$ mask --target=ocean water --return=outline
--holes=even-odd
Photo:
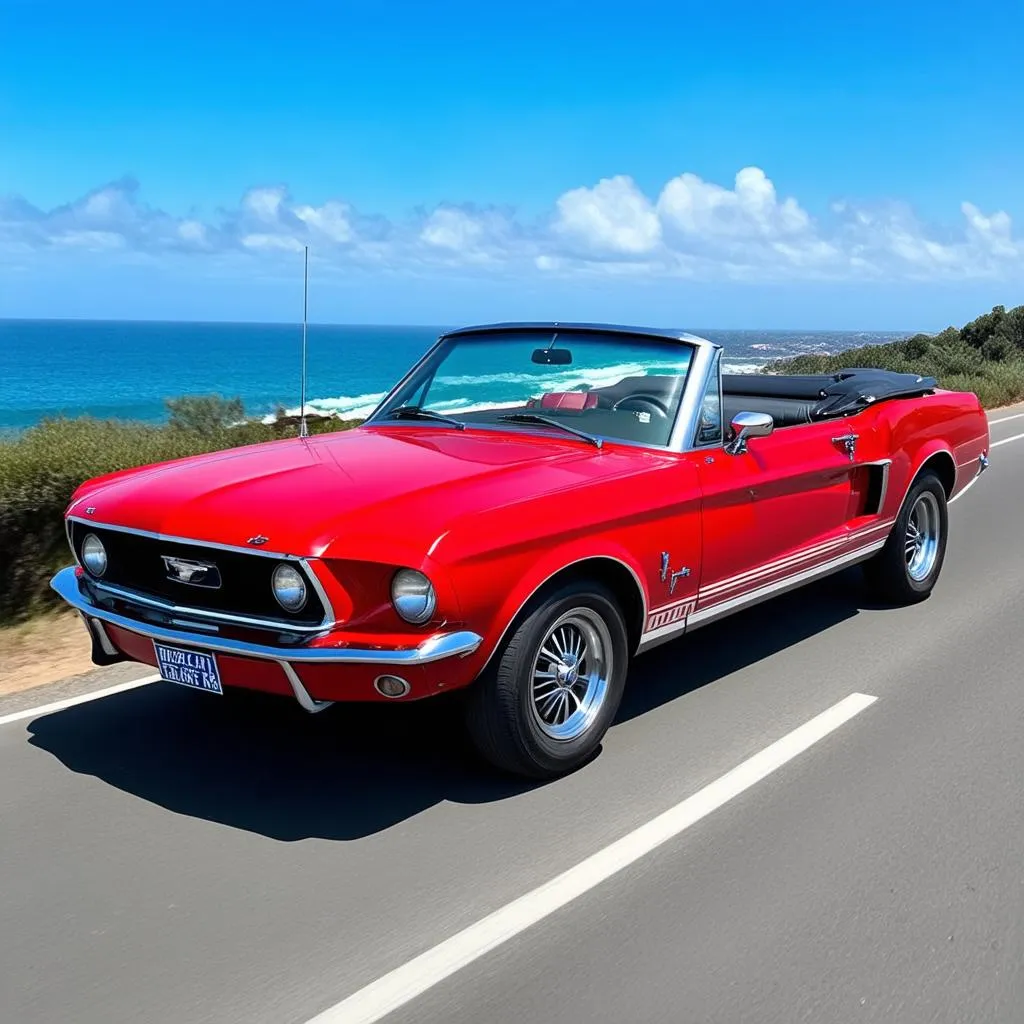
[[[279,406],[296,411],[300,399],[301,325],[169,322],[0,320],[0,431],[20,430],[48,417],[81,415],[153,421],[165,419],[164,398],[215,393],[242,398],[248,415],[268,416]],[[308,329],[308,409],[354,417],[366,416],[389,389],[445,329],[437,326],[312,325]],[[754,371],[772,358],[815,352],[830,353],[865,344],[881,343],[905,336],[905,332],[738,331],[683,328],[724,345],[726,368],[735,372]],[[453,378],[445,382],[452,410],[459,408],[459,388],[475,382]],[[493,380],[501,382],[502,366],[473,368]],[[621,363],[630,372],[629,351],[624,349]]]

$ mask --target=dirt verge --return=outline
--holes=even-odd
[[[91,671],[94,667],[90,656],[91,648],[87,633],[78,615],[70,612],[58,612],[39,615],[22,624],[0,628],[0,696],[19,692]]]

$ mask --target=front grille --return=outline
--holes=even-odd
[[[281,560],[240,551],[227,550],[121,531],[87,523],[71,521],[71,540],[76,554],[81,561],[81,544],[90,532],[99,538],[107,551],[108,567],[99,583],[115,586],[182,607],[308,626],[318,625],[325,620],[326,610],[307,573],[299,562],[293,559],[285,560],[305,576],[307,584],[307,603],[298,613],[287,612],[277,602],[271,590],[271,573]],[[216,589],[192,585],[168,578],[164,556],[216,564],[222,586]]]

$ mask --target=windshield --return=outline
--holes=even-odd
[[[470,426],[491,425],[507,430],[549,430],[550,426],[535,422],[507,422],[505,416],[541,416],[598,437],[667,446],[694,351],[690,345],[675,341],[574,332],[527,331],[495,334],[460,335],[444,339],[423,365],[379,409],[372,422],[414,421],[421,413],[438,423],[441,416]]]

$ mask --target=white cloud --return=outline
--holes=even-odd
[[[448,203],[395,220],[362,214],[347,202],[335,198],[318,206],[296,202],[282,185],[249,188],[235,207],[210,216],[176,216],[143,203],[137,182],[127,178],[98,187],[74,202],[43,211],[20,197],[0,197],[0,255],[8,260],[56,248],[94,252],[113,262],[140,253],[242,254],[249,259],[278,260],[307,246],[323,264],[420,273],[433,268],[452,270],[462,267],[475,274],[572,275],[751,281],[841,279],[946,280],[1017,277],[1024,271],[1024,243],[1015,238],[1010,216],[1004,211],[984,212],[972,202],[962,202],[956,223],[936,226],[923,223],[906,202],[843,200],[814,215],[793,197],[783,196],[761,168],[744,167],[727,186],[687,172],[669,179],[652,199],[630,177],[621,174],[568,190],[554,199],[551,213],[529,223],[509,209]]]
[[[599,181],[593,188],[581,187],[564,193],[557,201],[557,216],[553,229],[573,242],[600,252],[623,254],[645,254],[657,247],[661,238],[661,223],[651,203],[629,176],[620,175]]]
[[[77,247],[97,251],[126,248],[127,243],[125,237],[117,232],[94,230],[68,230],[54,236],[53,240],[55,244],[70,247]]]
[[[962,202],[961,209],[968,223],[967,230],[968,237],[976,244],[997,256],[1012,258],[1021,254],[1020,246],[1014,244],[1011,238],[1011,219],[1005,212],[1001,211],[986,217],[976,206],[969,202]]]
[[[484,225],[461,208],[441,207],[432,212],[426,220],[420,233],[420,238],[429,245],[452,250],[461,250],[475,247],[484,235]]]
[[[844,201],[833,208],[840,220],[836,241],[851,267],[867,267],[875,273],[916,280],[933,279],[947,280],[1002,276],[1024,269],[1021,248],[1013,243],[1011,218],[1003,210],[986,217],[971,202],[960,205],[964,220],[959,227],[930,228],[921,221],[907,204],[899,202],[859,205]]]
[[[350,220],[350,210],[349,205],[335,201],[330,201],[318,208],[307,205],[295,207],[295,214],[301,221],[317,231],[333,242],[340,243],[351,242],[356,236]]]
[[[706,240],[725,238],[771,239],[799,237],[813,231],[809,216],[792,197],[779,203],[774,185],[759,167],[745,167],[735,175],[735,186],[732,190],[704,181],[695,174],[685,173],[666,183],[657,203],[657,210],[664,223],[685,236]]]
[[[303,245],[299,240],[285,235],[281,235],[261,233],[255,233],[242,236],[241,243],[245,248],[255,250],[276,250],[298,252],[303,251]]]
[[[182,240],[188,243],[194,243],[198,245],[203,246],[207,244],[207,229],[205,225],[197,220],[184,220],[178,226],[178,233]]]
[[[282,187],[274,188],[252,188],[244,196],[241,204],[243,211],[258,220],[272,224],[279,223],[281,209],[287,194],[286,190]]]

